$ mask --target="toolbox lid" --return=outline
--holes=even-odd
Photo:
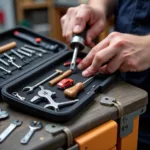
[[[10,56],[15,57],[16,59],[14,62],[18,65],[23,66],[19,69],[17,68],[11,64],[8,66],[0,62],[0,66],[6,69],[7,70],[11,70],[12,73],[10,74],[2,70],[0,70],[0,91],[3,87],[3,86],[18,78],[23,75],[40,66],[46,62],[55,58],[68,49],[67,45],[59,41],[35,33],[29,29],[24,27],[19,26],[17,27],[7,31],[0,34],[0,46],[6,45],[7,44],[11,42],[16,42],[16,47],[12,48],[16,51],[22,47],[24,47],[25,44],[36,47],[31,41],[34,39],[35,39],[36,43],[38,38],[38,43],[41,42],[40,44],[43,44],[44,46],[51,45],[49,46],[55,45],[56,47],[56,48],[55,52],[48,50],[45,49],[41,47],[38,47],[47,51],[48,53],[43,54],[45,53],[38,52],[38,54],[42,54],[39,56],[33,55],[32,57],[28,57],[24,55],[24,56],[26,59],[27,60],[22,60],[11,52],[11,50],[4,52]],[[8,59],[5,55],[4,57],[4,53],[1,53],[0,55],[0,59],[8,63]],[[20,37],[15,36],[21,33],[23,35],[27,35],[24,37],[28,39],[26,40]],[[40,42],[39,40],[40,38]],[[1,97],[1,93],[0,95]]]

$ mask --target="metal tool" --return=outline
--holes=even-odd
[[[66,77],[72,74],[72,70],[68,70],[66,71],[62,74],[55,78],[50,81],[49,82],[49,83],[52,87],[54,85]]]
[[[78,56],[78,51],[84,49],[85,45],[86,33],[88,26],[86,26],[84,31],[82,33],[78,34],[74,34],[71,41],[70,45],[74,52],[73,53],[72,60],[70,65],[70,69],[73,71],[75,71],[76,64],[77,54]]]
[[[33,50],[28,49],[28,48],[23,47],[19,48],[24,51],[28,52],[32,54],[33,54],[37,53]]]
[[[13,49],[10,51],[15,55],[21,59],[25,58],[24,57],[24,56],[20,54],[16,51]]]
[[[12,59],[8,59],[9,64],[10,63],[17,68],[20,69],[22,68],[22,66],[15,63]]]
[[[17,49],[17,53],[18,51],[19,53],[29,57],[32,57],[32,54],[22,51],[24,50]]]
[[[80,82],[75,85],[74,86],[64,90],[64,94],[68,97],[73,98],[75,98],[80,91],[84,89],[85,85],[86,87],[88,83],[89,84],[95,77],[96,76],[100,73],[97,73],[97,74],[89,78],[85,81],[84,82]]]
[[[7,66],[9,66],[9,64],[7,62],[0,58],[0,62]]]
[[[41,129],[42,129],[43,126],[41,122],[37,121],[32,121],[29,125],[29,129],[30,129],[28,133],[22,138],[20,142],[22,143],[20,144],[27,144],[35,132]]]
[[[51,79],[57,75],[60,74],[62,74],[63,71],[59,70],[54,70],[57,71],[43,80],[32,86],[27,86],[23,88],[23,91],[27,91],[29,93],[33,92],[33,90],[47,81]]]
[[[25,44],[24,46],[25,48],[34,49],[32,50],[38,51],[44,53],[48,53],[48,51],[44,50],[44,49],[32,46]]]
[[[26,100],[25,99],[25,97],[20,96],[17,92],[13,92],[12,95],[18,98],[22,101]]]
[[[10,60],[15,60],[15,57],[10,56],[6,53],[2,54]]]
[[[39,98],[44,98],[50,103],[46,105],[45,104],[44,108],[51,108],[55,110],[55,111],[59,111],[59,107],[62,107],[73,104],[79,101],[78,99],[72,101],[66,102],[64,102],[58,103],[53,100],[52,97],[53,96],[57,93],[55,92],[53,92],[49,90],[43,88],[45,87],[41,86],[40,85],[40,89],[41,89],[38,93]],[[35,103],[37,100],[34,100]]]
[[[7,51],[15,47],[16,47],[17,43],[16,45],[16,42],[11,42],[7,44],[0,47],[0,53],[6,52]]]
[[[36,51],[23,47],[21,47],[21,51],[22,50],[26,52],[28,52],[32,54],[36,54],[37,56],[42,57],[44,55],[41,53],[37,53]]]
[[[12,122],[0,135],[0,143],[4,141],[6,138],[7,136],[8,138],[8,136],[14,129],[22,124],[22,121],[16,120],[12,121]]]
[[[13,73],[12,72],[11,70],[8,70],[3,67],[0,66],[0,69],[8,73],[9,74]]]
[[[34,46],[41,47],[43,48],[51,51],[56,52],[58,51],[58,44],[53,45],[47,44],[46,43],[42,41],[42,39],[38,37],[36,38],[30,36],[21,32],[17,31],[14,32],[14,36],[15,36],[28,42],[34,45]]]
[[[7,118],[9,115],[8,113],[0,108],[0,120],[3,119]]]

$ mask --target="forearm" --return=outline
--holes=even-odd
[[[100,9],[107,15],[105,16],[109,16],[113,14],[116,6],[116,0],[89,0],[88,4],[92,7],[97,8],[95,9]]]

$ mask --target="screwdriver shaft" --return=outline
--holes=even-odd
[[[78,51],[78,47],[77,45],[74,49],[72,60],[70,65],[70,69],[73,70],[75,70],[76,62]]]

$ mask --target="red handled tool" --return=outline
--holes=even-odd
[[[36,38],[34,38],[24,33],[20,32],[16,30],[15,32],[14,30],[14,36],[16,36],[16,37],[26,41],[30,43],[35,46],[44,48],[45,49],[55,52],[59,51],[58,50],[58,45],[57,44],[53,45],[47,44],[46,43],[42,41],[42,39],[38,37]]]

